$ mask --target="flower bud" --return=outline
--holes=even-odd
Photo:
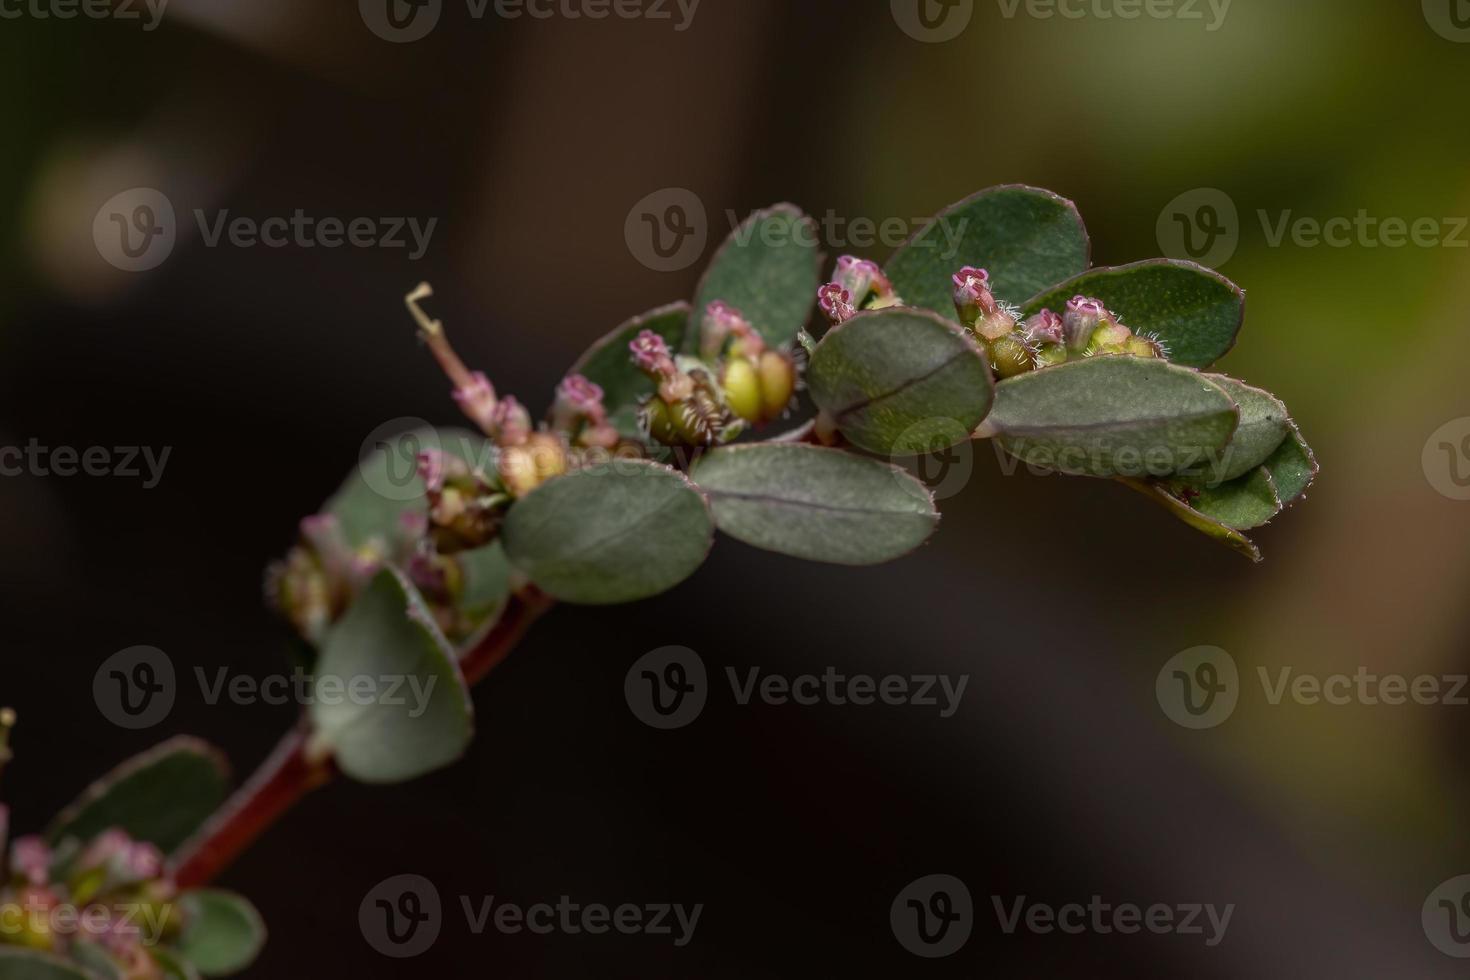
[[[790,406],[796,389],[797,375],[794,361],[788,353],[768,350],[761,357],[758,367],[764,421],[770,421],[780,417]]]
[[[731,356],[744,356],[755,359],[765,350],[765,341],[758,331],[744,317],[739,310],[722,303],[713,303],[710,308],[721,307],[720,314],[728,325],[729,332],[733,339],[728,350]]]
[[[629,345],[635,366],[655,381],[660,381],[674,374],[676,370],[672,355],[664,338],[651,330],[643,329]]]
[[[720,357],[731,334],[738,332],[738,325],[743,325],[747,331],[749,326],[738,311],[723,301],[715,301],[708,304],[701,323],[700,346],[701,358],[712,363]]]
[[[1087,347],[1103,317],[1106,313],[1106,309],[1100,301],[1079,295],[1068,301],[1063,319],[1066,345],[1071,351],[1082,351]]]
[[[513,396],[508,396],[497,405],[490,431],[494,433],[497,444],[502,447],[523,445],[533,429],[529,411]]]
[[[722,387],[725,400],[731,411],[747,422],[754,424],[762,421],[762,394],[757,368],[745,357],[731,357],[726,361],[722,377]]]
[[[580,374],[568,375],[559,385],[552,411],[552,425],[556,430],[571,433],[584,421],[593,425],[601,425],[606,419],[606,411],[603,403],[604,393],[601,387]]]
[[[12,845],[9,858],[9,872],[31,885],[42,886],[49,882],[52,857],[51,849],[42,837],[33,835],[19,838]]]
[[[485,431],[491,431],[497,405],[497,398],[493,387],[486,376],[480,372],[473,372],[470,382],[456,389],[452,394],[453,399],[458,403],[462,411]]]
[[[1037,345],[1048,344],[1065,344],[1064,322],[1059,315],[1049,309],[1044,309],[1026,320],[1022,326],[1030,342]]]
[[[831,282],[820,287],[818,291],[818,305],[832,326],[838,326],[855,316],[857,311],[852,302],[852,294],[838,282]]]
[[[966,266],[952,277],[954,302],[958,314],[964,326],[973,327],[983,317],[996,312],[998,308],[994,298],[989,289],[989,272],[984,269]]]
[[[569,461],[566,447],[559,436],[551,433],[539,432],[531,435],[523,445],[502,450],[499,467],[501,480],[508,492],[515,497],[523,497],[548,480],[567,472]]]
[[[893,286],[876,263],[845,254],[837,259],[833,282],[848,293],[848,301],[857,311],[866,308],[870,298],[887,300],[893,297]]]
[[[1019,333],[1012,333],[986,342],[986,346],[993,367],[997,375],[1004,379],[1014,377],[1034,370],[1035,362],[1032,350],[1028,347]]]

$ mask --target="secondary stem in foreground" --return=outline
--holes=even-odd
[[[182,890],[208,884],[310,791],[329,782],[338,772],[331,760],[314,758],[309,748],[310,732],[304,723],[292,729],[262,765],[181,850],[173,869],[173,879]],[[553,600],[533,588],[511,596],[492,630],[461,658],[461,669],[468,685],[477,684],[510,655],[533,623],[554,605]]]

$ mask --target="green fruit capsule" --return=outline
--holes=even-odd
[[[665,446],[677,446],[683,443],[674,422],[671,408],[663,399],[655,395],[648,400],[642,408],[643,421],[652,439]]]
[[[987,347],[994,370],[1001,378],[1010,378],[1032,371],[1035,363],[1031,352],[1015,333],[987,342]]]
[[[780,417],[790,405],[796,386],[796,369],[789,355],[775,351],[766,351],[761,357],[759,365],[759,378],[764,417],[768,421]]]
[[[725,365],[722,385],[726,404],[737,416],[749,423],[756,423],[762,420],[762,380],[753,364],[746,357],[732,356]]]

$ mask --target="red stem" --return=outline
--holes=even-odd
[[[181,889],[193,888],[209,883],[310,791],[329,782],[338,772],[330,758],[316,758],[311,750],[309,727],[303,723],[288,733],[266,761],[182,849],[174,864],[173,879]],[[461,658],[461,669],[468,685],[477,684],[512,652],[532,624],[555,604],[549,597],[531,588],[524,594],[513,594],[491,632]]]

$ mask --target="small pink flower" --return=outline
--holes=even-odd
[[[1044,309],[1025,321],[1024,327],[1030,339],[1035,343],[1041,343],[1060,344],[1064,342],[1064,325],[1062,317],[1049,309]]]
[[[496,434],[498,444],[503,447],[523,445],[532,433],[532,421],[528,410],[513,396],[508,396],[499,403],[492,419],[491,431]]]
[[[671,353],[664,338],[651,330],[643,329],[629,345],[634,364],[641,370],[648,374],[658,376],[667,376],[673,372],[674,364]]]
[[[604,392],[601,387],[580,374],[566,376],[558,387],[555,414],[559,417],[565,416],[572,422],[579,418],[586,419],[594,424],[600,424],[605,418],[606,412],[603,404]],[[558,429],[570,429],[569,425],[557,424]]]
[[[989,272],[984,269],[966,266],[952,277],[954,303],[963,322],[970,326],[983,316],[990,316],[997,312],[998,307],[989,287]]]

